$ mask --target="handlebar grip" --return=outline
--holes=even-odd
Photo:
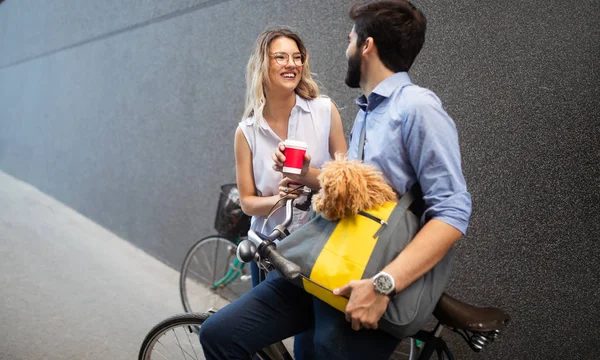
[[[280,273],[284,278],[290,281],[296,280],[301,274],[301,268],[296,264],[290,261],[281,255],[275,248],[275,244],[271,243],[264,250],[264,254],[266,258],[268,258],[271,263]]]

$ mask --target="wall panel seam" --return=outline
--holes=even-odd
[[[91,43],[102,40],[141,28],[164,21],[168,20],[202,9],[223,3],[232,0],[209,0],[204,2],[150,19],[142,22],[131,25],[96,36],[68,45],[39,54],[28,57],[12,62],[0,67],[0,70],[2,70],[31,61],[45,57]]]

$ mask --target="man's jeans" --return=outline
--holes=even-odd
[[[206,358],[215,360],[230,359],[248,359],[260,349],[273,343],[314,328],[314,337],[311,344],[307,344],[304,337],[302,346],[297,348],[296,359],[389,359],[400,341],[396,338],[380,330],[352,330],[343,313],[333,308],[285,280],[274,271],[268,275],[266,280],[238,299],[211,316],[201,327],[200,339]],[[304,349],[303,354],[298,353],[300,349]]]

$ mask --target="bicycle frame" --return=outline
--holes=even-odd
[[[449,349],[445,341],[441,338],[441,333],[444,327],[444,326],[438,323],[432,332],[421,330],[412,337],[417,341],[423,342],[425,344],[420,353],[417,360],[430,360],[434,352],[438,354],[438,358],[443,358],[442,354],[446,356],[450,360],[454,360],[454,357],[452,353]]]
[[[240,261],[236,256],[234,260],[226,274],[220,279],[213,284],[212,287],[214,289],[221,287],[227,286],[241,275],[242,271],[246,264]],[[235,243],[239,243],[241,239],[238,237],[236,237]]]
[[[219,287],[225,286],[229,284],[235,280],[241,273],[245,265],[245,264],[240,261],[236,258],[235,259],[227,273],[219,280],[212,285],[212,288],[215,289]]]

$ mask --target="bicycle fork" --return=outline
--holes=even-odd
[[[213,284],[212,288],[215,289],[221,287],[227,286],[228,284],[232,282],[239,276],[242,281],[246,281],[251,277],[248,275],[241,275],[242,271],[245,264],[237,259],[237,257],[234,257],[234,261],[231,264],[226,274],[219,280]]]

